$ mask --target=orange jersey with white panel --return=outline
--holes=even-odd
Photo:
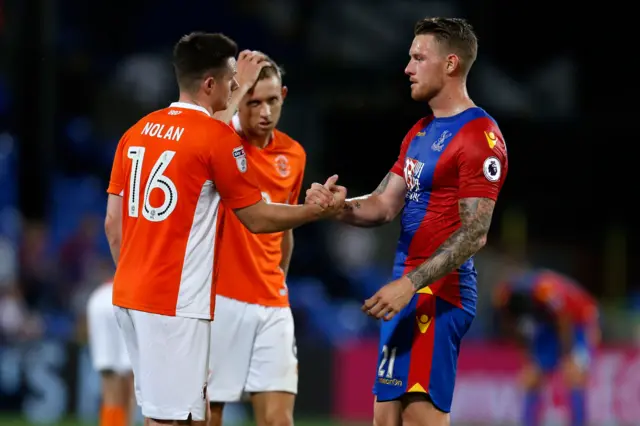
[[[212,319],[215,301],[213,277],[216,263],[216,226],[221,201],[230,209],[243,208],[259,202],[262,196],[249,167],[241,139],[231,127],[211,117],[206,109],[190,104],[177,102],[166,108],[149,114],[128,130],[119,142],[113,165],[108,192],[123,197],[122,239],[119,260],[114,280],[113,304],[125,308],[157,314],[205,319]]]
[[[268,234],[253,234],[246,229],[224,202],[218,223],[219,241],[219,265],[216,280],[216,290],[218,295],[248,303],[274,307],[285,307],[289,305],[288,296],[284,273],[280,267],[282,255],[283,232]],[[248,163],[262,191],[262,197],[267,202],[290,204],[297,204],[302,185],[306,161],[306,153],[300,144],[281,131],[275,130],[269,144],[261,150],[243,139],[243,146],[247,156]],[[236,115],[233,121],[234,128],[241,134],[239,122]]]

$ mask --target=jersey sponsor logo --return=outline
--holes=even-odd
[[[405,180],[407,187],[407,198],[408,198],[414,201],[417,201],[419,197],[420,185],[420,178],[424,165],[425,164],[413,158],[407,158],[405,161],[404,174]]]
[[[233,157],[235,158],[238,169],[241,173],[245,173],[247,170],[247,161],[245,152],[242,146],[234,148],[233,153]]]
[[[488,131],[484,131],[484,134],[488,144],[491,149],[492,149],[496,146],[497,142],[497,138],[496,134],[492,131],[486,132]]]
[[[491,156],[486,159],[483,164],[483,172],[487,180],[491,182],[496,182],[500,179],[501,175],[501,165],[499,160],[495,157]]]
[[[444,144],[446,140],[452,136],[451,132],[447,130],[445,130],[436,141],[432,143],[431,149],[436,152],[441,152],[444,148]]]
[[[276,169],[280,175],[284,178],[288,177],[290,175],[291,169],[288,158],[284,155],[278,155],[275,159],[275,165]]]

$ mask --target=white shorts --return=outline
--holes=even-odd
[[[117,307],[113,307],[130,356],[134,375],[137,403],[141,406],[143,416],[159,420],[187,420],[190,414],[193,421],[204,421],[208,402],[206,396],[209,351],[210,329],[211,322],[207,320],[154,314]]]
[[[131,365],[127,351],[113,311],[112,298],[113,285],[105,284],[94,290],[89,299],[87,307],[87,321],[89,340],[89,349],[93,365],[96,371],[101,372],[110,371],[119,374],[126,374],[131,372]]]
[[[244,393],[279,391],[297,394],[298,382],[298,365],[293,318],[290,308],[268,307],[246,303],[221,296],[216,296],[215,315],[211,330],[210,376],[208,390],[209,400],[215,402],[233,402],[241,400]]]

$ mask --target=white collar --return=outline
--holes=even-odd
[[[207,109],[201,106],[185,102],[174,102],[170,104],[170,107],[189,109],[199,111],[211,116],[211,115]]]
[[[239,135],[243,135],[243,133],[239,117],[237,113],[233,115],[231,120],[231,124],[234,129]]]

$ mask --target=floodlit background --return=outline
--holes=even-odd
[[[602,302],[605,345],[593,363],[589,410],[595,425],[640,425],[640,291],[635,265],[639,252],[634,180],[637,110],[632,83],[633,23],[612,1],[589,8],[555,2],[371,0],[0,0],[0,425],[36,423],[95,424],[99,405],[99,382],[88,361],[84,313],[89,292],[114,273],[102,227],[108,176],[118,137],[143,114],[168,105],[177,95],[170,63],[170,49],[181,35],[196,30],[226,33],[244,48],[264,51],[284,66],[289,91],[280,128],[301,142],[308,154],[307,184],[337,172],[353,196],[373,190],[395,161],[403,135],[428,109],[410,100],[408,80],[403,74],[415,20],[430,15],[466,17],[476,28],[480,41],[479,58],[470,76],[469,89],[474,100],[498,120],[509,147],[509,176],[498,203],[488,247],[477,257],[480,297],[477,317],[463,345],[453,414],[454,424],[516,424],[520,416],[519,391],[515,382],[520,360],[513,349],[502,347],[489,303],[491,290],[506,272],[507,256],[569,274],[589,289]],[[300,393],[297,404],[298,424],[370,423],[378,325],[359,313],[360,302],[388,280],[398,225],[365,231],[333,223],[320,223],[298,228],[289,282],[292,306],[296,317],[300,364]],[[564,424],[567,417],[563,388],[554,380],[545,395],[547,425]],[[228,424],[249,422],[244,405],[226,411]]]

